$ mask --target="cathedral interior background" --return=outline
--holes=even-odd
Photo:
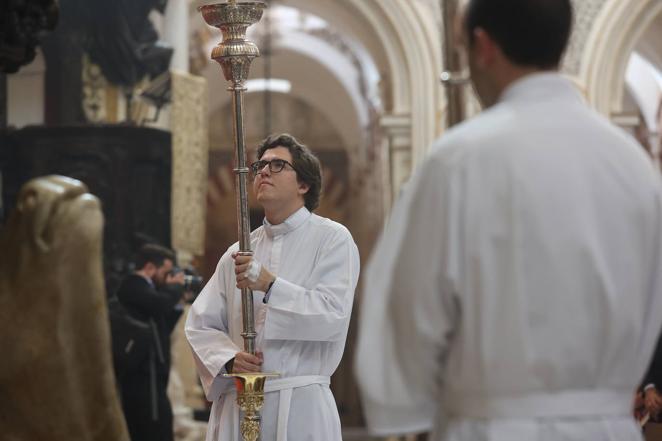
[[[20,187],[31,178],[55,173],[80,179],[101,200],[104,214],[104,267],[108,292],[114,290],[138,244],[150,239],[176,249],[182,264],[191,265],[207,279],[223,251],[236,240],[231,101],[218,66],[208,55],[221,38],[217,30],[206,25],[197,10],[201,0],[60,0],[57,18],[52,17],[52,2],[13,1],[1,14],[14,17],[27,28],[0,32],[0,57],[8,58],[0,66],[0,221],[13,210]],[[250,29],[248,37],[258,45],[262,55],[253,63],[245,103],[246,141],[251,158],[256,144],[270,133],[289,132],[309,146],[321,159],[325,179],[320,214],[345,224],[353,234],[364,264],[400,189],[432,143],[445,129],[446,101],[439,78],[443,68],[440,0],[270,0],[262,21]],[[575,0],[575,27],[562,69],[593,107],[635,136],[659,166],[660,160],[662,112],[662,3],[658,0]],[[206,408],[181,322],[175,332],[170,394],[175,411],[176,432],[179,440],[204,440],[204,422],[192,418]],[[351,325],[345,357],[332,383],[347,439],[364,439],[361,410],[351,370],[356,325]],[[251,200],[251,217],[257,226],[262,219],[256,203]],[[471,114],[481,111],[473,95],[467,101]],[[103,15],[105,26],[94,25]]]

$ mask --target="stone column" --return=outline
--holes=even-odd
[[[185,72],[189,72],[189,25],[189,13],[188,0],[169,0],[165,12],[163,23],[162,38],[174,48],[174,53],[171,62],[171,69]]]
[[[385,192],[386,198],[385,202],[386,211],[390,211],[390,206],[400,193],[401,186],[411,177],[412,167],[412,123],[410,115],[384,115],[381,119],[381,125],[384,132],[385,144],[385,157],[387,182],[385,187],[391,190]]]
[[[180,266],[190,264],[195,256],[204,254],[204,240],[206,216],[206,191],[207,187],[209,138],[207,101],[208,97],[207,80],[176,70],[171,70],[172,90],[172,99],[170,116],[172,136],[172,159],[173,157],[171,232],[172,246],[177,252]],[[169,393],[173,407],[174,423],[176,430],[197,430],[191,416],[190,401],[199,396],[196,371],[184,333],[184,318],[180,320],[172,335],[172,354],[173,358]],[[171,0],[176,3],[182,0]]]
[[[173,163],[172,198],[172,245],[185,260],[189,260],[194,255],[201,255],[204,251],[204,239],[206,212],[206,196],[208,153],[208,138],[207,83],[204,78],[172,71],[172,97],[171,120]]]

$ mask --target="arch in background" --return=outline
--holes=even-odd
[[[584,86],[589,103],[604,115],[610,117],[621,112],[623,103],[625,76],[630,57],[636,45],[648,28],[662,12],[662,3],[658,0],[610,0],[604,7],[596,21],[586,44],[587,49],[582,58],[582,65],[579,76],[581,82]]]
[[[439,112],[443,99],[443,92],[437,79],[441,71],[441,50],[435,17],[423,3],[407,0],[347,0],[342,2],[323,0],[283,0],[282,3],[322,17],[342,32],[352,36],[363,44],[371,55],[382,74],[385,114],[406,119],[410,130],[410,146],[413,164],[417,163],[440,131]]]

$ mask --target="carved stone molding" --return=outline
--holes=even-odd
[[[412,159],[411,133],[412,129],[412,119],[410,115],[384,115],[381,120],[381,126],[384,132],[386,156],[386,162],[388,169],[387,176],[391,176],[387,185],[389,198],[385,202],[390,211],[390,202],[397,197],[403,184],[408,180],[411,174],[413,166]]]
[[[441,55],[438,24],[434,14],[425,2],[406,0],[346,0],[341,2],[298,0],[282,0],[278,3],[291,6],[325,17],[337,13],[341,16],[348,12],[362,22],[369,31],[361,36],[372,43],[363,43],[367,48],[374,47],[374,57],[384,59],[385,64],[380,66],[382,76],[387,79],[386,84],[389,88],[385,107],[395,114],[412,114],[412,125],[410,146],[414,164],[422,159],[438,133],[438,123],[436,116],[442,97],[442,93],[438,80],[441,70]]]
[[[203,254],[206,211],[206,190],[208,170],[208,110],[207,81],[203,78],[180,72],[172,71],[172,97],[171,120],[173,169],[172,184],[172,244],[184,261],[195,255]]]
[[[107,102],[106,91],[108,87],[108,83],[103,74],[99,66],[90,61],[89,56],[83,55],[83,70],[82,79],[83,85],[82,96],[83,100],[82,105],[85,116],[88,122],[97,123],[107,122],[107,117],[106,110]]]
[[[625,74],[630,57],[637,43],[655,18],[662,13],[662,3],[658,0],[606,0],[603,8],[594,23],[585,45],[579,76],[589,103],[606,116],[611,116],[620,113],[623,101]]]
[[[565,73],[575,75],[579,73],[583,56],[588,38],[593,28],[596,19],[607,2],[607,0],[573,0],[574,14],[574,22],[572,34],[566,54],[564,59],[562,68]]]

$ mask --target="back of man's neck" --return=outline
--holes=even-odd
[[[528,76],[537,74],[557,72],[555,69],[544,69],[536,67],[513,66],[513,68],[506,73],[501,80],[500,89],[498,96],[501,97],[506,90],[512,85],[518,81],[523,79]]]

